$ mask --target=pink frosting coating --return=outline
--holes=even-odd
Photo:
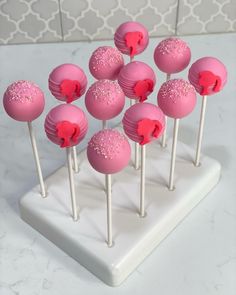
[[[178,38],[171,37],[160,42],[157,46],[154,52],[154,60],[158,68],[163,72],[169,74],[177,73],[185,69],[189,64],[191,57],[191,52],[186,42]]]
[[[116,130],[112,129],[105,129],[100,131],[94,135],[91,139],[88,144],[87,151],[87,156],[90,163],[93,168],[97,171],[104,174],[112,174],[121,171],[124,167],[128,165],[131,155],[131,150],[130,145],[126,137],[121,133]]]
[[[124,62],[122,54],[115,48],[108,46],[104,46],[97,48],[93,53],[89,61],[89,67],[90,71],[94,78],[99,79],[97,80],[104,79],[115,80],[124,64]]]
[[[138,133],[138,124],[141,120],[146,119],[155,120],[159,121],[162,126],[162,129],[158,137],[154,137],[150,138],[152,142],[154,140],[161,136],[164,131],[165,127],[165,117],[161,109],[157,106],[153,104],[149,103],[136,103],[136,104],[130,107],[125,113],[122,122],[125,134],[132,140],[139,143],[142,142],[143,138]]]
[[[88,129],[88,122],[84,112],[78,107],[74,105],[68,104],[62,104],[57,106],[50,110],[50,111],[47,115],[45,121],[44,126],[46,134],[49,139],[49,140],[58,145],[62,145],[62,140],[58,137],[57,132],[57,123],[65,121],[69,122],[73,124],[73,123],[78,125],[80,130],[79,136],[77,142],[73,143],[71,143],[71,146],[77,145],[78,143],[82,141],[86,134]]]
[[[80,97],[85,93],[87,85],[87,78],[83,70],[78,66],[74,64],[66,63],[68,64],[63,64],[58,66],[50,73],[48,81],[49,89],[54,97],[61,101],[65,101],[68,99],[63,95],[61,93],[60,88],[60,84],[65,80],[69,80],[78,81],[81,87],[80,90],[80,95],[74,98],[77,99]]]
[[[127,97],[135,99],[139,99],[135,93],[134,91],[134,87],[138,81],[149,79],[153,81],[153,85],[155,86],[156,80],[155,74],[151,67],[146,64],[146,63],[138,61],[133,61],[124,66],[121,70],[118,76],[118,82],[121,87],[122,88],[124,93]]]
[[[163,83],[158,93],[158,104],[164,113],[166,115],[173,118],[182,118],[186,116],[192,112],[196,104],[196,93],[194,88],[189,82],[182,79],[173,79]]]
[[[126,43],[125,40],[125,35],[130,32],[141,32],[143,36],[143,38],[140,43],[140,44],[137,45],[137,53],[135,54],[139,54],[143,52],[146,48],[148,46],[149,40],[148,32],[146,28],[141,24],[137,22],[132,21],[128,21],[120,25],[117,29],[114,36],[114,42],[116,46],[123,54],[130,55],[130,48],[128,48]]]
[[[3,104],[6,111],[9,116],[18,121],[30,122],[34,120],[41,115],[44,109],[45,103],[44,94],[38,86],[32,82],[28,81],[22,80],[15,82],[8,87],[4,94],[3,100]]]
[[[122,90],[117,81],[105,80],[100,80],[91,85],[91,86],[88,90],[85,97],[85,101],[86,107],[89,113],[96,118],[100,120],[108,120],[113,118],[119,114],[123,110],[125,103],[125,96]]]
[[[220,91],[221,90],[222,90],[225,85],[227,81],[227,70],[225,66],[221,61],[216,58],[212,57],[204,57],[197,60],[197,61],[193,63],[189,70],[188,78],[190,82],[194,87],[198,93],[201,93],[202,89],[202,88],[199,84],[199,74],[204,71],[209,71],[213,73],[215,75],[220,77],[221,81]],[[213,91],[214,85],[213,85],[208,89],[209,91],[208,95],[211,95],[216,93]]]

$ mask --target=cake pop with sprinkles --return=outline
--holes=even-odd
[[[111,197],[111,174],[117,173],[123,169],[128,165],[131,155],[131,150],[130,145],[126,137],[121,133],[116,130],[110,129],[105,129],[95,134],[88,143],[87,152],[88,161],[95,170],[101,173],[105,174],[106,185],[107,207],[107,244],[109,248],[113,245],[112,236],[112,220]]]
[[[92,54],[89,61],[89,69],[94,78],[98,80],[103,79],[115,80],[124,64],[124,62],[122,54],[117,49],[110,46],[101,46],[103,47],[98,47]]]

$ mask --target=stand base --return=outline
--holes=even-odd
[[[178,141],[175,177],[175,191],[168,191],[167,184],[169,174],[171,141],[167,143],[168,147],[163,150],[158,143],[156,142],[147,146],[146,173],[146,217],[140,218],[138,213],[139,201],[139,193],[140,171],[136,171],[131,164],[124,170],[117,174],[112,176],[113,237],[114,247],[108,248],[106,242],[106,198],[104,190],[105,177],[91,168],[86,158],[86,150],[79,155],[79,172],[76,176],[78,203],[80,207],[80,219],[77,223],[72,220],[71,213],[67,167],[63,167],[50,176],[46,181],[48,196],[44,200],[39,194],[39,187],[36,187],[22,198],[20,202],[20,208],[22,219],[63,250],[107,284],[113,286],[119,285],[144,259],[212,189],[219,182],[221,168],[219,163],[212,159],[202,156],[202,163],[200,167],[194,167],[193,162],[194,151]]]

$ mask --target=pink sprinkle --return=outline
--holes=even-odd
[[[187,48],[188,48],[187,44],[183,40],[176,38],[171,37],[160,42],[158,46],[159,51],[164,55],[165,54],[182,55],[184,55]]]

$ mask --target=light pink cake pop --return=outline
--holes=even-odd
[[[187,43],[180,39],[171,37],[160,42],[157,46],[154,52],[154,60],[158,68],[163,72],[169,74],[177,73],[185,69],[189,64],[191,57],[191,53],[190,49],[187,44]]]
[[[47,137],[54,143],[61,146],[62,148],[67,147],[71,147],[76,145],[83,140],[87,132],[88,128],[88,124],[87,119],[84,113],[81,109],[74,105],[68,104],[63,104],[53,108],[46,117],[44,126]]]
[[[195,88],[198,93],[202,95],[211,95],[216,93],[222,90],[225,85],[227,81],[227,72],[226,68],[222,62],[217,59],[213,57],[203,57],[194,62],[190,68],[188,77],[190,82]]]
[[[18,121],[29,122],[34,120],[41,115],[44,109],[45,103],[44,94],[38,86],[32,82],[28,81],[22,80],[15,82],[9,86],[4,94],[3,100],[3,104],[6,111],[9,116]]]
[[[125,133],[130,139],[142,145],[146,144],[150,142],[159,138],[162,134],[165,128],[165,118],[163,113],[161,109],[155,105],[150,103],[141,103],[131,106],[125,113],[122,122]]]
[[[118,82],[127,97],[138,100],[142,102],[146,100],[148,95],[153,91],[156,81],[155,74],[151,67],[144,63],[139,61],[135,61],[129,63],[122,68],[119,74],[118,78]]]
[[[105,80],[100,80],[91,85],[91,86],[88,90],[85,97],[85,101],[86,107],[89,113],[94,117],[100,120],[108,120],[113,118],[119,114],[123,110],[125,103],[125,96],[122,90],[117,81]]]
[[[48,82],[49,84],[49,89],[54,97],[61,101],[65,101],[69,103],[81,97],[85,92],[87,85],[87,78],[83,70],[79,66],[72,64],[62,64],[57,67],[50,73]]]
[[[114,38],[114,42],[117,48],[124,54],[128,55],[132,57],[143,52],[146,48],[148,46],[149,40],[148,32],[145,27],[141,24],[137,22],[131,21],[122,24],[118,27],[115,33]]]
[[[196,93],[194,88],[189,82],[182,79],[172,79],[162,84],[157,96],[158,98],[158,104],[164,113],[166,115],[172,118],[176,118],[180,119],[186,116],[192,112],[196,104]]]
[[[89,67],[90,71],[94,78],[98,80],[103,79],[115,80],[124,64],[124,62],[122,54],[117,49],[110,46],[103,46],[98,48],[93,52],[91,57],[89,61]]]
[[[131,150],[130,145],[126,137],[121,133],[116,130],[110,129],[105,129],[100,131],[94,135],[91,139],[88,144],[87,151],[87,156],[90,163],[93,168],[97,171],[104,174],[112,174],[121,171],[124,167],[128,165],[131,155]]]

